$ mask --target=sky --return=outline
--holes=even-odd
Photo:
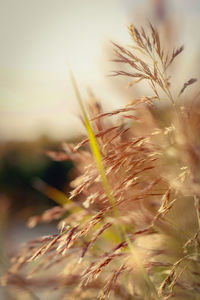
[[[153,5],[157,0],[48,0],[0,0],[0,41],[1,47],[0,54],[0,139],[4,140],[17,139],[33,139],[43,134],[47,134],[54,138],[67,139],[84,131],[80,125],[78,107],[69,78],[68,70],[70,65],[75,75],[83,97],[87,100],[87,91],[89,86],[97,97],[101,99],[108,110],[123,105],[130,95],[124,91],[124,100],[119,90],[107,76],[112,67],[110,59],[111,40],[124,44],[130,44],[127,31],[127,25],[131,22],[137,22],[147,17],[154,18]],[[188,51],[192,56],[199,43],[194,30],[199,24],[199,17],[200,5],[198,0],[168,0],[168,12],[171,18],[178,24],[177,29],[182,26],[184,41],[189,44]],[[192,37],[195,42],[190,46]]]

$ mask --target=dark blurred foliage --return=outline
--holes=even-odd
[[[54,142],[45,137],[42,137],[36,141],[30,142],[9,142],[1,144],[0,157],[0,195],[7,199],[10,203],[10,213],[27,218],[27,215],[32,215],[32,213],[37,213],[44,209],[44,207],[54,205],[53,201],[49,199],[39,191],[35,187],[34,183],[38,178],[43,180],[44,182],[57,189],[65,192],[69,189],[68,184],[68,174],[73,165],[71,161],[61,162],[52,161],[46,154],[46,150],[56,150],[60,149],[60,142]]]

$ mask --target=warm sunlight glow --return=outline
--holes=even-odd
[[[126,101],[132,97],[123,86],[123,81],[119,85],[107,76],[114,66],[109,62],[112,56],[110,40],[130,44],[126,26],[131,22],[136,22],[147,14],[153,16],[153,5],[156,1],[105,0],[99,1],[89,0],[59,1],[59,5],[55,1],[41,0],[30,1],[24,0],[17,1],[9,0],[1,4],[0,15],[0,38],[1,42],[0,73],[1,82],[0,91],[0,134],[2,139],[31,139],[41,134],[48,134],[62,138],[72,135],[71,128],[77,125],[78,108],[68,75],[68,62],[72,68],[85,100],[89,86],[95,93],[110,108],[120,105],[121,101]],[[188,26],[185,30],[188,37],[193,35],[192,29]],[[193,14],[193,22],[198,26],[197,16]],[[177,9],[174,5],[173,14],[177,13]],[[193,47],[190,52],[195,56]],[[184,15],[184,7],[180,13]],[[191,61],[188,67],[192,68]],[[190,17],[193,11],[190,10]]]

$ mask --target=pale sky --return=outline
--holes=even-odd
[[[118,41],[124,44],[130,44],[127,32],[127,26],[134,16],[136,20],[152,14],[151,7],[154,0],[38,0],[0,0],[0,42],[1,46],[0,67],[0,139],[32,139],[44,133],[63,139],[81,131],[78,115],[79,111],[68,76],[68,61],[75,74],[82,93],[86,98],[86,91],[89,86],[93,89],[97,97],[101,99],[108,109],[122,105],[126,99],[121,99],[121,95],[118,90],[113,88],[106,76],[108,71],[111,67],[109,56],[105,55],[105,49],[110,47],[110,40]],[[181,0],[169,0],[172,4],[168,11],[181,21],[192,15],[193,21],[198,25],[200,5],[198,0],[185,1]],[[189,25],[184,28],[186,39],[195,30]]]

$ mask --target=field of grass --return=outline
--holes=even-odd
[[[48,151],[48,156],[55,161],[74,161],[76,177],[70,183],[71,191],[62,197],[57,190],[51,189],[54,200],[59,204],[39,215],[29,218],[28,227],[33,227],[40,223],[46,223],[57,220],[58,233],[37,238],[25,244],[17,254],[11,257],[10,267],[2,278],[2,284],[10,286],[15,293],[26,292],[26,297],[38,299],[38,291],[46,293],[57,293],[54,299],[64,299],[101,300],[108,299],[167,300],[200,299],[200,259],[199,255],[200,245],[199,229],[200,189],[200,174],[199,95],[192,92],[197,80],[189,76],[177,96],[172,93],[172,86],[176,84],[170,76],[170,67],[183,50],[182,46],[169,53],[163,48],[157,31],[150,22],[148,28],[129,26],[129,31],[132,44],[129,49],[114,43],[114,62],[119,64],[119,69],[113,72],[113,76],[125,76],[130,88],[142,80],[151,87],[152,93],[133,100],[123,108],[104,113],[92,93],[86,110],[73,73],[70,71],[72,84],[80,107],[87,135],[79,144],[64,143],[61,151]],[[185,89],[190,89],[190,99],[184,99]],[[162,103],[166,103],[167,108],[163,108]]]

